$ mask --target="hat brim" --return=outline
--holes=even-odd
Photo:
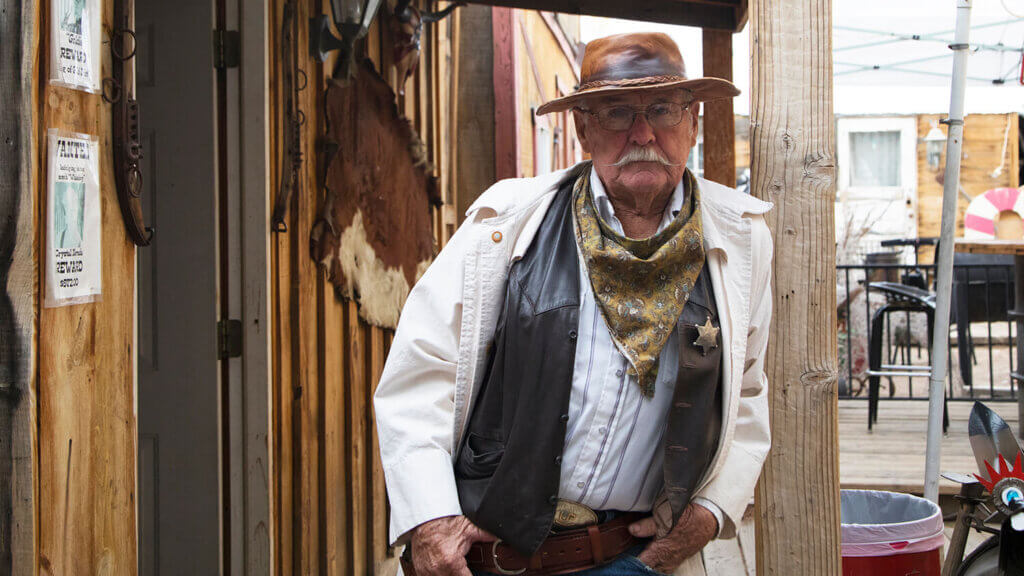
[[[694,101],[710,101],[738,96],[741,92],[735,85],[725,79],[709,77],[648,84],[623,86],[609,85],[577,92],[545,103],[536,110],[536,116],[554,112],[560,112],[571,108],[580,101],[597,96],[605,96],[640,91],[670,88],[685,89],[692,94]]]

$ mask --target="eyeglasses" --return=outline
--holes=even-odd
[[[642,109],[627,105],[614,105],[594,111],[582,108],[577,109],[596,117],[599,124],[603,129],[610,131],[625,131],[631,128],[638,114],[643,114],[651,126],[656,129],[667,128],[678,125],[681,121],[685,110],[689,108],[691,102],[684,104],[672,102],[653,103]]]

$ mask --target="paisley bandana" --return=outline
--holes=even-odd
[[[596,301],[614,342],[630,364],[630,375],[635,376],[644,395],[653,398],[660,352],[671,334],[694,287],[705,261],[699,194],[694,178],[688,169],[683,175],[686,204],[669,226],[647,239],[630,239],[614,231],[601,217],[594,204],[589,178],[590,168],[581,171],[574,185],[573,203],[576,239],[585,263]]]

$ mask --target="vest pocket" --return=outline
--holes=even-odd
[[[468,433],[466,442],[461,451],[456,464],[456,475],[461,478],[470,479],[488,478],[492,476],[500,463],[504,454],[505,444],[497,433],[491,434],[472,432]]]

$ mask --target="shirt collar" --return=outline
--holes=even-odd
[[[615,215],[614,209],[601,180],[593,167],[591,167],[590,182],[594,202],[602,218],[610,226],[619,234],[624,235],[621,223]],[[660,232],[670,224],[682,209],[686,199],[682,178],[675,187],[664,212],[657,231]]]

